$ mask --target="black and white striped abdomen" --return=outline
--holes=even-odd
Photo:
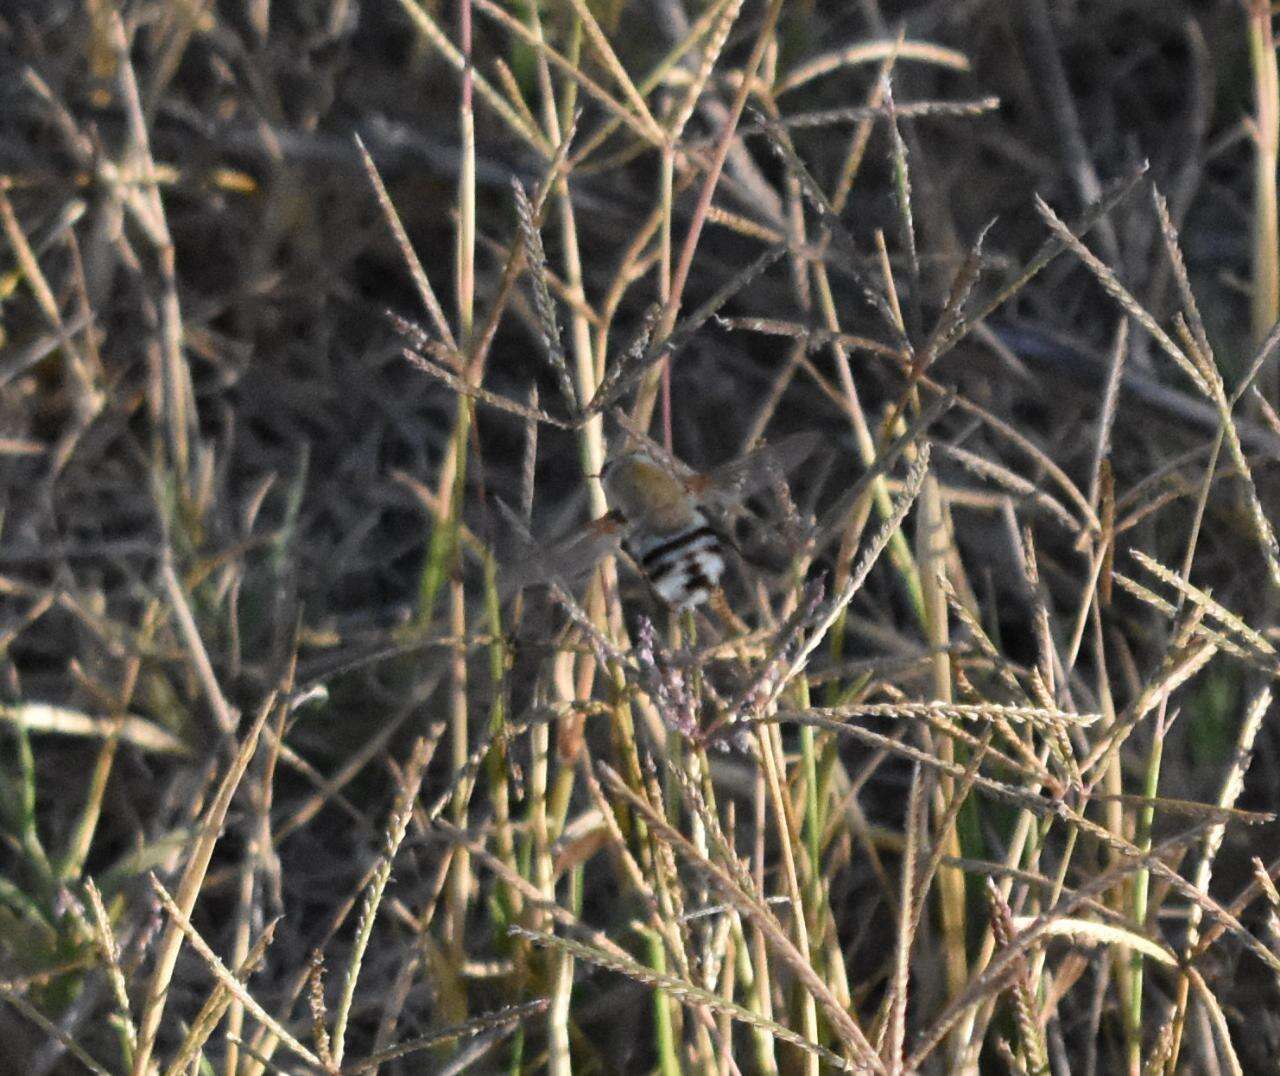
[[[694,518],[688,527],[672,533],[660,534],[641,531],[632,534],[625,542],[626,551],[638,564],[662,599],[676,608],[693,607],[705,601],[717,586],[725,568],[725,560],[722,540],[700,511],[694,511]]]

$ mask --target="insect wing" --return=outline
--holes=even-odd
[[[623,525],[610,514],[588,524],[578,533],[535,554],[541,559],[547,572],[543,579],[556,578],[573,585],[590,573],[603,558],[618,551],[624,530]]]
[[[823,436],[816,432],[805,432],[789,436],[779,441],[751,451],[717,468],[688,480],[687,485],[695,495],[723,509],[780,480],[816,451],[823,441]]]
[[[733,544],[743,560],[770,574],[781,573],[806,540],[808,529],[802,522],[785,486],[787,475],[817,451],[822,442],[821,434],[811,432],[793,435],[748,453],[708,473],[704,478],[706,491],[695,495],[707,513],[725,533],[733,535]],[[778,491],[778,505],[763,519],[742,508],[742,501],[768,486]]]
[[[514,549],[504,558],[503,597],[508,597],[524,587],[544,584],[555,580],[572,587],[589,573],[602,558],[618,550],[624,530],[623,525],[611,515],[604,516],[561,541],[541,544],[530,536],[523,523],[509,507],[498,500],[499,507],[515,536]]]

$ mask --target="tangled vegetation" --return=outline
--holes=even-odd
[[[1276,463],[1280,460],[1280,81],[1267,1],[889,0],[50,0],[1,7],[0,220],[0,639],[0,1070],[17,1072],[198,1073],[1250,1073],[1272,1071],[1280,1044],[1280,861],[1273,822],[1280,780],[1270,685],[1280,668]],[[671,609],[656,592],[650,508],[610,504],[603,475],[634,451],[656,464],[702,545],[729,563],[711,600]]]

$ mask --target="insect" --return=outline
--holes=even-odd
[[[694,607],[707,599],[717,586],[726,566],[724,539],[686,485],[646,453],[632,452],[607,462],[600,476],[610,505],[623,524],[630,523],[621,540],[622,545],[663,600],[676,608]]]
[[[727,563],[726,550],[733,544],[724,519],[745,497],[783,476],[815,451],[821,436],[805,432],[753,451],[710,472],[677,474],[656,453],[644,449],[625,452],[606,461],[600,476],[611,512],[590,524],[587,530],[536,558],[540,568],[529,562],[523,583],[578,577],[620,545],[664,602],[676,609],[692,608],[706,601],[718,587]]]

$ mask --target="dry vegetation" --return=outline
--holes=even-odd
[[[1280,93],[1267,0],[542,0],[15,0],[0,6],[0,464],[4,471],[0,545],[0,1071],[26,1073],[504,1072],[1173,1074],[1274,1071],[1280,1043],[1280,853],[1271,822],[1280,776],[1269,686],[1280,666],[1278,263],[1276,174]],[[586,557],[578,528],[606,512],[601,464],[630,443],[700,471],[807,430],[823,449],[735,507],[741,549],[719,599],[684,614],[665,609],[626,556]]]

